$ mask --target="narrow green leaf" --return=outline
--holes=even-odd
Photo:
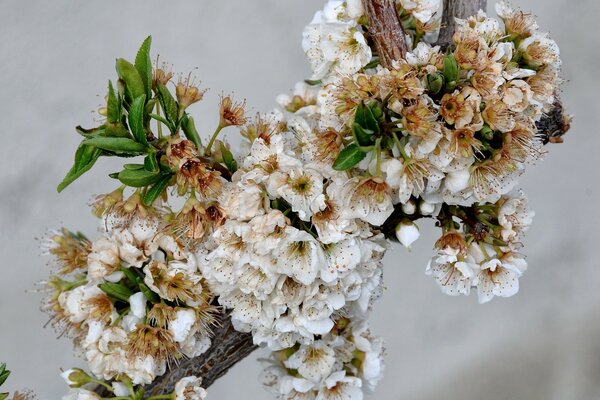
[[[307,85],[314,86],[321,85],[323,83],[322,80],[306,80],[304,81]]]
[[[122,301],[129,302],[129,297],[135,293],[132,290],[123,285],[119,283],[106,282],[97,286],[109,296]]]
[[[112,173],[108,174],[109,177],[113,179],[118,179],[119,172],[114,172],[116,173]]]
[[[378,107],[376,106],[378,105],[375,104],[371,105],[365,106],[364,113],[366,125],[362,125],[365,127],[374,132],[374,134],[379,134],[380,132],[379,123],[373,112],[373,108]]]
[[[144,160],[144,168],[148,171],[152,171],[154,172],[159,171],[159,166],[158,162],[156,158],[156,154],[153,152],[149,154],[148,154]]]
[[[149,35],[144,41],[138,51],[135,60],[135,66],[140,75],[144,85],[146,93],[147,98],[150,98],[151,96],[153,73],[152,68],[152,64],[150,56],[151,40],[153,39]]]
[[[160,179],[160,174],[158,171],[154,172],[143,169],[136,170],[124,169],[118,175],[118,179],[126,185],[133,187],[143,187],[148,186],[153,184]]]
[[[158,121],[159,121],[168,127],[170,131],[174,131],[174,128],[172,124],[163,117],[159,115],[155,114],[149,114],[149,118],[150,117]]]
[[[140,283],[139,286],[141,291],[148,300],[153,303],[157,303],[160,302],[160,296],[154,292],[147,286],[143,283]]]
[[[144,205],[148,206],[152,205],[154,202],[162,193],[167,186],[173,174],[163,174],[159,181],[154,184],[146,193],[143,199]]]
[[[140,279],[138,275],[134,272],[132,268],[121,268],[121,270],[130,282],[135,285],[138,285],[138,283]]]
[[[94,138],[85,140],[83,144],[94,146],[101,149],[121,154],[121,153],[128,154],[144,154],[147,150],[146,146],[131,139],[118,137],[96,137]]]
[[[124,169],[131,170],[139,170],[144,169],[145,165],[143,164],[135,164],[131,163],[129,164],[125,164],[123,165]]]
[[[200,137],[196,129],[194,120],[186,114],[182,117],[181,125],[182,129],[187,139],[191,141],[195,144],[198,151],[200,151],[202,147],[202,142]]]
[[[0,393],[0,400],[6,400],[8,398],[9,394],[10,393]]]
[[[364,102],[361,101],[357,107],[355,113],[355,115],[354,122],[359,125],[363,127],[367,127],[366,123],[365,110],[365,106]]]
[[[107,121],[110,123],[116,123],[120,122],[121,118],[121,106],[120,97],[116,94],[111,81],[109,81],[108,88],[107,111]]]
[[[158,82],[157,84],[157,88],[159,100],[164,112],[167,119],[174,126],[176,126],[178,121],[178,106],[176,101],[170,92],[165,86]]]
[[[128,120],[130,129],[136,141],[146,146],[148,143],[146,136],[146,132],[144,126],[144,107],[145,103],[146,95],[141,95],[134,100],[130,108],[128,116]]]
[[[97,136],[121,137],[130,138],[131,136],[129,130],[120,122],[114,123],[107,123],[105,127],[104,134],[94,135]],[[95,136],[89,136],[89,139]]]
[[[78,148],[75,154],[74,164],[73,165],[57,188],[57,191],[60,192],[70,184],[90,169],[91,169],[97,160],[102,154],[102,150],[90,145],[86,145],[84,140]]]
[[[119,78],[123,80],[125,84],[125,92],[129,102],[130,102],[142,95],[146,95],[145,85],[137,69],[129,62],[124,59],[118,58],[116,64],[116,68]]]
[[[4,384],[11,372],[12,371],[7,370],[5,364],[3,364],[2,368],[0,371],[0,387],[3,383]]]
[[[335,161],[333,167],[335,170],[342,171],[348,170],[356,165],[365,158],[366,154],[355,144],[351,144],[342,150]]]
[[[81,126],[77,126],[75,129],[77,133],[84,137],[88,138],[96,136],[101,136],[105,134],[106,125],[102,125],[96,128],[86,129]]]
[[[223,161],[226,166],[231,173],[235,173],[237,171],[238,167],[237,163],[233,156],[232,152],[221,142],[220,149],[223,159]]]
[[[374,143],[373,136],[373,131],[364,128],[360,125],[358,123],[354,123],[352,127],[353,135],[356,143],[360,146],[368,146]]]

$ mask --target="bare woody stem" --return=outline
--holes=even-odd
[[[368,33],[375,45],[379,56],[381,65],[385,67],[390,67],[393,60],[403,59],[408,50],[404,36],[404,32],[401,25],[397,11],[395,0],[362,0],[363,8],[369,24],[368,29]]]
[[[147,393],[155,396],[167,394],[173,391],[175,383],[182,378],[191,375],[202,377],[203,387],[207,388],[237,363],[253,352],[256,348],[249,333],[241,333],[234,330],[230,318],[224,314],[221,318],[221,326],[215,330],[212,345],[205,353],[198,357],[182,361],[145,388]],[[408,50],[394,0],[362,0],[366,16],[369,22],[368,34],[373,41],[379,54],[381,66],[390,67],[393,60],[403,59]],[[486,0],[444,0],[444,8],[443,21],[438,44],[447,46],[452,43],[452,38],[456,26],[453,18],[467,18],[486,8]],[[539,135],[544,142],[561,142],[561,136],[569,129],[570,118],[563,113],[561,102],[557,100],[554,109],[538,122]],[[404,217],[399,206],[396,211],[382,227],[386,237],[393,239],[395,235],[394,230],[397,223],[395,219]],[[109,394],[105,388],[100,387],[95,391],[103,396]]]
[[[443,0],[443,13],[440,33],[438,40],[438,45],[447,46],[452,43],[455,30],[456,27],[455,18],[464,19],[477,14],[479,10],[486,11],[487,5],[487,0]]]

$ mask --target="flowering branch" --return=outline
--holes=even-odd
[[[279,398],[362,399],[363,392],[371,392],[382,375],[384,346],[368,327],[368,315],[382,288],[383,258],[391,238],[408,247],[419,237],[418,219],[433,218],[441,233],[426,271],[447,295],[467,295],[476,290],[480,303],[515,294],[527,264],[520,250],[533,215],[522,192],[513,189],[527,165],[543,156],[542,144],[559,141],[569,122],[556,98],[561,63],[557,44],[539,29],[532,17],[502,2],[496,9],[502,22],[483,13],[471,16],[485,1],[445,2],[444,50],[427,41],[439,27],[437,0],[330,0],[304,31],[302,45],[314,71],[311,80],[298,83],[292,96],[278,96],[279,109],[248,122],[243,103],[235,103],[229,96],[221,98],[217,128],[209,138],[197,131],[187,108],[204,96],[190,76],[178,80],[174,97],[167,88],[173,74],[150,61],[150,37],[142,44],[133,64],[121,58],[117,62],[118,82],[109,84],[104,124],[94,129],[77,131],[84,137],[71,170],[59,187],[60,191],[92,167],[99,157],[144,157],[143,163],[127,163],[110,176],[121,183],[115,191],[98,197],[91,206],[103,222],[103,236],[92,241],[81,234],[63,230],[51,235],[48,247],[61,268],[46,284],[50,294],[45,305],[58,329],[72,335],[87,357],[90,373],[75,368],[62,374],[74,391],[66,399],[160,400],[203,400],[210,385],[260,345],[273,351],[260,380]],[[225,127],[238,127],[244,143],[235,155],[218,136]],[[95,393],[84,388],[99,384]],[[171,133],[163,136],[161,124]]]

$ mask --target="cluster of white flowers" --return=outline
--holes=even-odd
[[[211,343],[207,327],[212,309],[208,302],[212,296],[204,286],[195,255],[169,234],[162,216],[156,210],[140,208],[138,193],[105,214],[103,221],[105,234],[87,246],[80,246],[80,258],[86,259],[74,272],[74,282],[55,277],[48,285],[54,290],[48,305],[55,317],[65,330],[74,336],[88,363],[90,370],[96,377],[107,380],[125,376],[135,385],[148,384],[164,373],[169,365],[183,357],[195,357],[207,350]],[[64,247],[66,242],[82,241],[65,231],[53,238],[54,248]]]
[[[382,377],[384,366],[382,360],[384,349],[382,339],[371,336],[365,321],[355,321],[351,323],[346,319],[340,319],[331,333],[310,344],[302,344],[273,354],[261,376],[261,383],[280,400],[303,399],[309,400],[313,399],[326,400],[348,399],[359,400],[363,398],[363,392],[372,393],[377,383]]]
[[[237,330],[251,331],[257,344],[265,343],[274,350],[290,347],[298,343],[311,343],[316,335],[325,335],[333,328],[336,315],[366,315],[371,299],[379,295],[381,280],[381,262],[385,249],[384,237],[366,223],[383,222],[386,217],[368,211],[378,205],[367,190],[357,194],[349,193],[346,176],[319,161],[315,138],[306,120],[299,117],[287,122],[291,131],[255,139],[242,166],[225,187],[220,202],[226,221],[213,235],[216,248],[209,253],[200,267],[213,292],[219,295],[221,304],[233,310],[231,316]],[[303,142],[295,140],[303,135]]]
[[[478,297],[481,304],[490,301],[494,296],[509,297],[517,293],[519,288],[519,278],[528,266],[524,258],[518,251],[522,246],[520,240],[532,221],[534,213],[527,208],[527,199],[521,195],[504,195],[498,203],[486,209],[479,210],[478,215],[481,221],[496,222],[496,229],[485,232],[461,231],[450,229],[437,241],[438,254],[432,258],[425,273],[434,277],[442,291],[451,296],[468,295],[473,287],[477,288]],[[492,240],[482,240],[481,234],[492,236]]]

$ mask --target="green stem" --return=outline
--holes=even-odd
[[[382,161],[381,152],[381,138],[378,138],[375,145],[376,161],[375,177],[380,177],[382,176],[381,165]]]
[[[160,121],[158,120],[157,120],[158,138],[161,139],[162,139],[163,136],[162,131],[162,125]],[[160,102],[157,101],[156,104],[156,112],[159,117],[160,115]]]
[[[210,156],[211,149],[214,142],[218,136],[221,131],[224,127],[222,124],[219,124],[212,136],[206,148],[205,153],[206,156]]]
[[[104,387],[105,388],[111,392],[115,392],[114,391],[111,385],[109,385],[106,383],[100,380],[95,379],[90,377],[90,382],[93,383],[97,384]]]
[[[172,394],[164,395],[159,395],[150,397],[146,400],[152,400],[167,399],[171,399],[171,400],[175,399],[175,396],[173,392]]]
[[[406,152],[403,145],[402,144],[397,135],[395,132],[392,132],[392,135],[397,146],[399,150],[405,161],[407,161],[411,159],[411,158]]]

